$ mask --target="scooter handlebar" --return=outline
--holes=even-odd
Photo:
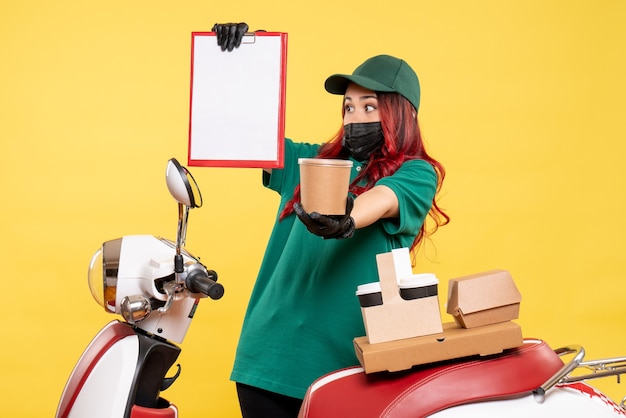
[[[194,269],[189,272],[186,278],[185,283],[188,289],[193,293],[202,293],[215,300],[220,299],[224,293],[224,288],[221,284],[216,282],[217,278],[217,272],[210,270],[206,271],[203,267],[202,269]]]

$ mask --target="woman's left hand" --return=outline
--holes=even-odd
[[[222,51],[226,51],[230,52],[234,49],[239,47],[242,41],[244,34],[248,31],[249,27],[244,21],[240,23],[230,23],[222,24],[216,23],[211,30],[216,33],[218,46],[220,46]]]
[[[347,198],[346,211],[345,215],[323,215],[317,212],[307,213],[299,202],[295,203],[293,207],[295,212],[298,217],[304,224],[310,232],[326,239],[332,239],[330,238],[341,239],[350,238],[354,235],[355,227],[354,219],[350,215],[354,204],[354,200],[350,194]]]

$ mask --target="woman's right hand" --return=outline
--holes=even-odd
[[[246,23],[243,22],[239,23],[230,23],[222,24],[216,23],[211,30],[217,34],[217,42],[223,51],[231,51],[235,48],[239,47],[242,41],[244,34],[248,31],[249,27]]]

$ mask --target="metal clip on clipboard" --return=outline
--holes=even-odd
[[[254,32],[246,32],[243,36],[241,44],[252,44],[256,43],[256,33]]]

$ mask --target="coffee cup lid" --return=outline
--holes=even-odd
[[[299,158],[297,162],[301,165],[310,165],[323,166],[344,167],[352,167],[353,163],[351,160],[335,159],[306,158]]]
[[[380,282],[371,282],[373,283],[362,284],[364,285],[359,285],[357,288],[356,295],[360,295],[374,293],[381,292],[381,289]]]
[[[418,274],[415,274],[409,277],[399,279],[399,288],[409,288],[429,286],[438,284],[439,282],[435,274],[431,273],[422,273]]]

